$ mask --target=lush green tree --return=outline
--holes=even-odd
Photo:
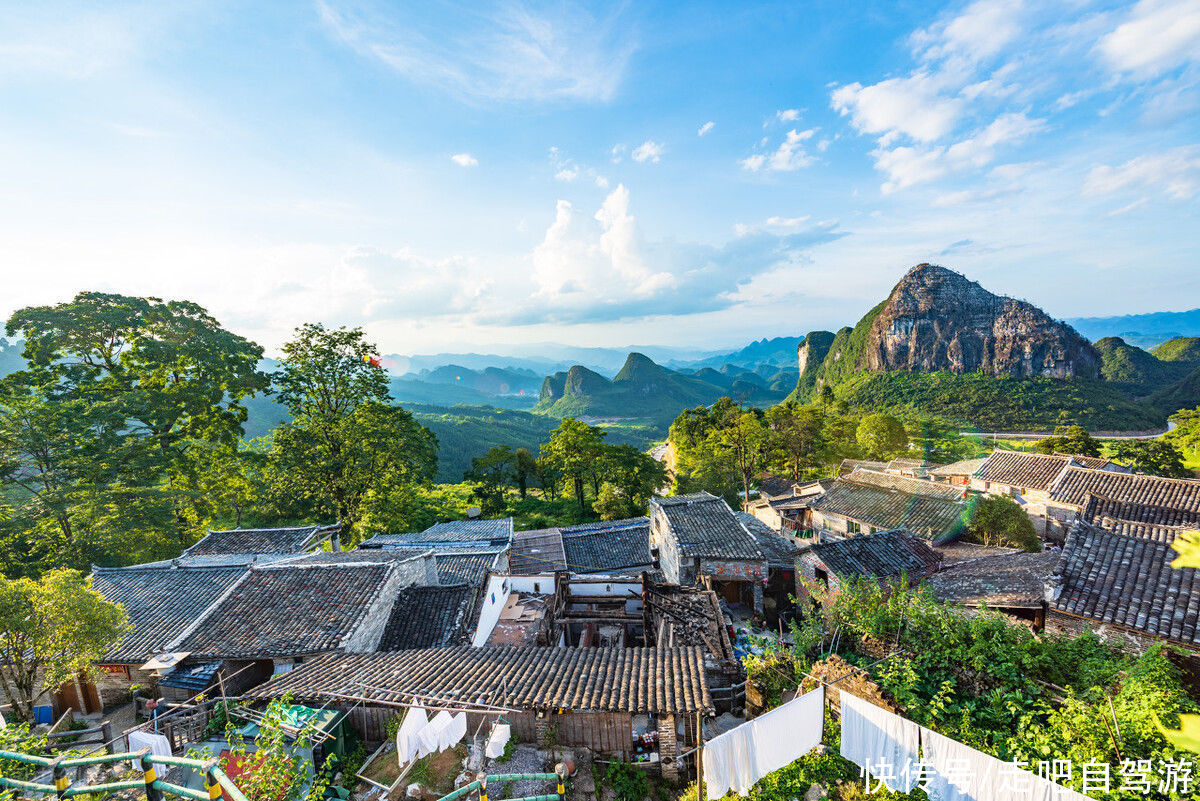
[[[1083,427],[1077,425],[1057,426],[1054,436],[1039,440],[1034,443],[1035,450],[1039,453],[1047,454],[1060,453],[1092,457],[1099,457],[1101,453],[1101,444]]]
[[[518,448],[515,452],[515,463],[516,479],[519,496],[523,500],[527,497],[529,480],[538,477],[538,467],[537,460],[528,448]]]
[[[353,546],[362,538],[357,526],[363,512],[362,503],[382,487],[400,493],[430,481],[436,471],[437,439],[404,409],[390,404],[386,377],[378,362],[378,351],[359,328],[326,329],[318,324],[307,324],[297,329],[295,338],[284,346],[280,370],[276,375],[280,398],[293,418],[275,431],[268,474],[276,502],[285,515],[312,520],[333,517],[343,522],[343,541]]]
[[[1169,417],[1169,422],[1173,424],[1173,429],[1163,437],[1175,444],[1182,452],[1189,454],[1194,459],[1200,456],[1200,407],[1180,410]]]
[[[13,580],[0,578],[0,649],[6,656],[0,663],[0,683],[20,720],[32,721],[32,709],[41,696],[79,675],[93,670],[92,665],[117,643],[128,628],[124,611],[91,588],[90,580],[78,571],[57,568],[47,573],[37,582],[24,578]]]
[[[1183,454],[1168,441],[1160,439],[1150,440],[1120,440],[1115,443],[1112,450],[1112,457],[1115,461],[1127,465],[1137,472],[1172,478],[1192,478],[1192,472],[1185,467]]]
[[[742,487],[741,501],[738,507],[743,507],[749,496],[750,485],[753,478],[765,465],[768,454],[768,444],[767,429],[761,416],[753,411],[730,411],[724,425],[710,433],[710,446],[733,465]]]
[[[909,439],[921,458],[937,464],[947,464],[961,460],[975,457],[980,451],[978,442],[971,437],[962,435],[959,427],[939,418],[923,417],[906,422]]]
[[[572,418],[566,418],[551,435],[549,441],[541,446],[541,455],[550,467],[559,471],[564,477],[572,482],[577,503],[581,512],[586,511],[584,485],[589,479],[600,454],[605,431]]]
[[[505,494],[517,478],[517,455],[507,446],[495,446],[482,456],[472,459],[472,468],[463,478],[476,484],[475,494],[481,501],[481,506],[484,514],[490,516],[498,514],[504,509]]]
[[[794,480],[799,480],[808,472],[821,463],[828,444],[824,436],[826,415],[823,407],[812,405],[801,405],[794,402],[786,402],[765,411],[770,434],[770,444],[780,465],[785,467],[784,471]]]
[[[909,445],[909,437],[902,422],[896,418],[882,413],[866,415],[860,422],[856,430],[856,440],[868,458],[886,461],[906,453]]]
[[[630,445],[603,446],[597,463],[604,478],[594,509],[605,520],[619,519],[645,514],[650,497],[665,490],[668,480],[667,471],[664,464]]]
[[[1041,550],[1041,544],[1033,524],[1025,510],[1012,499],[1004,496],[987,495],[972,499],[966,536],[988,547],[1003,547],[1018,548],[1036,553]]]

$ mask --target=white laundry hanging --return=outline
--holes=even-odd
[[[841,756],[863,768],[867,768],[892,791],[905,793],[910,792],[917,783],[920,773],[913,768],[918,764],[921,729],[918,725],[891,712],[842,691],[841,696]]]
[[[744,797],[758,780],[808,753],[820,743],[823,729],[824,689],[819,688],[716,737],[705,745],[703,750],[704,778],[709,799],[719,798],[731,790]]]
[[[408,711],[396,735],[397,753],[399,764],[403,765],[413,760],[417,753],[419,746],[418,734],[428,725],[427,715],[422,705],[417,704]]]
[[[493,727],[489,735],[485,750],[486,757],[494,759],[502,755],[509,740],[511,735],[511,725],[497,722]]]
[[[133,731],[128,734],[128,744],[130,752],[136,752],[146,747],[150,747],[150,753],[155,756],[172,756],[171,745],[164,735],[144,731]]]
[[[447,728],[452,723],[452,718],[449,712],[442,710],[435,715],[426,727],[419,732],[417,736],[418,746],[418,758],[442,750]]]
[[[925,728],[920,728],[924,761],[930,766],[928,792],[930,798],[940,801],[1086,801],[1087,796],[1036,775]]]
[[[440,745],[444,749],[452,747],[458,744],[467,735],[467,714],[460,712],[454,716],[446,728]]]

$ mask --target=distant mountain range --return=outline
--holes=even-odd
[[[687,371],[675,371],[658,364],[642,353],[630,353],[621,369],[612,380],[581,365],[577,365],[544,378],[535,412],[560,417],[575,417],[642,421],[665,428],[683,408],[710,404],[725,395],[745,403],[761,405],[779,402],[794,388],[799,370],[762,365],[756,372],[725,365],[720,371],[710,367]]]
[[[1181,337],[1200,337],[1200,309],[1180,312],[1164,312],[1108,317],[1076,318],[1066,321],[1084,336],[1094,341],[1109,337],[1119,337],[1128,343],[1149,350],[1169,340]]]

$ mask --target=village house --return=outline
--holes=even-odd
[[[515,574],[551,573],[568,569],[562,534],[559,528],[514,532],[508,554],[508,572]]]
[[[758,612],[763,612],[763,587],[768,578],[767,558],[756,540],[724,500],[705,492],[693,494],[650,499],[650,532],[651,553],[657,556],[660,568],[669,582],[685,585],[697,584],[703,576],[710,577],[716,590],[730,603],[739,603]]]
[[[964,460],[933,468],[928,471],[928,476],[932,481],[957,486],[969,486],[972,478],[987,459],[981,458]]]
[[[348,711],[352,725],[363,732],[370,744],[383,741],[386,721],[419,701],[426,707],[467,711],[469,732],[490,725],[502,715],[519,741],[588,748],[618,760],[632,760],[637,741],[657,743],[652,758],[667,779],[679,778],[676,756],[698,744],[697,729],[701,716],[712,713],[713,706],[705,680],[703,651],[697,647],[572,649],[499,647],[419,650],[369,654],[326,654],[247,693],[246,699],[264,702],[287,696],[302,703]],[[493,711],[475,711],[487,706]]]
[[[1045,622],[1044,586],[1058,564],[1060,553],[1056,551],[1031,553],[1012,549],[988,549],[1004,551],[946,564],[926,582],[938,600],[975,610],[985,606],[990,610],[999,612],[1012,620],[1021,622],[1040,632]]]
[[[889,463],[880,461],[852,459],[847,458],[842,461],[839,466],[837,475],[840,477],[846,476],[858,469],[868,470],[878,472],[885,472]]]
[[[1128,473],[1128,469],[1103,459],[1062,454],[1049,455],[1000,450],[995,450],[984,462],[972,477],[969,485],[973,490],[992,495],[1009,496],[1024,508],[1033,523],[1037,534],[1044,539],[1060,542],[1074,517],[1074,509],[1065,521],[1050,511],[1052,488],[1069,469],[1085,469],[1091,472],[1102,472],[1116,474]]]
[[[1062,539],[1092,500],[1098,498],[1109,504],[1117,504],[1143,511],[1130,514],[1134,518],[1156,515],[1158,520],[1182,521],[1200,515],[1200,481],[1189,479],[1174,479],[1148,475],[1124,473],[1067,466],[1055,480],[1049,491],[1046,503],[1048,530],[1054,532],[1056,539]]]
[[[779,494],[760,493],[759,497],[747,503],[747,511],[773,530],[786,535],[799,543],[810,537],[812,529],[812,521],[810,507],[812,501],[820,497],[834,482],[830,479],[802,483],[792,483],[788,490]]]
[[[567,569],[576,574],[601,574],[628,577],[639,577],[642,573],[654,570],[650,550],[649,517],[638,517],[628,519],[591,523],[562,527],[561,531]]]
[[[332,550],[339,550],[340,523],[325,525],[255,529],[209,530],[206,535],[170,562],[191,567],[206,564],[244,564],[277,560],[317,551],[328,544]]]
[[[763,590],[764,614],[769,625],[773,628],[778,626],[781,615],[789,619],[795,606],[791,599],[795,586],[795,562],[800,549],[792,540],[774,531],[754,515],[747,512],[737,512],[736,515],[756,541],[767,558],[768,578]]]
[[[1193,568],[1172,568],[1171,563],[1178,555],[1169,544],[1185,529],[1142,524],[1137,535],[1104,530],[1081,520],[1072,525],[1058,564],[1045,589],[1047,631],[1078,636],[1086,626],[1106,640],[1136,654],[1157,640],[1181,647],[1189,656],[1184,661],[1193,681],[1200,679],[1200,571]]]
[[[915,585],[930,575],[938,568],[941,557],[926,541],[902,529],[895,529],[810,545],[800,550],[796,558],[796,596],[801,597],[809,595],[804,583],[811,583],[833,590],[838,589],[844,582],[864,578],[890,583],[905,575],[910,585]]]
[[[902,528],[934,543],[948,542],[960,535],[966,524],[968,509],[964,489],[928,481],[857,468],[849,474],[838,478],[825,494],[811,504],[814,530],[822,541]]]
[[[938,464],[924,460],[907,458],[896,458],[887,463],[883,471],[890,474],[919,479],[928,478],[931,470],[940,467]]]

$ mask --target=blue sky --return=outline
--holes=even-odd
[[[958,269],[990,289],[1034,301],[1059,318],[1200,307],[1200,1],[900,3],[458,4],[320,0],[262,5],[223,3],[0,3],[0,260],[6,280],[0,313],[94,289],[195,299],[230,326],[273,349],[302,321],[365,325],[387,352],[488,351],[518,343],[724,345],[854,323],[913,264],[929,260]]]

